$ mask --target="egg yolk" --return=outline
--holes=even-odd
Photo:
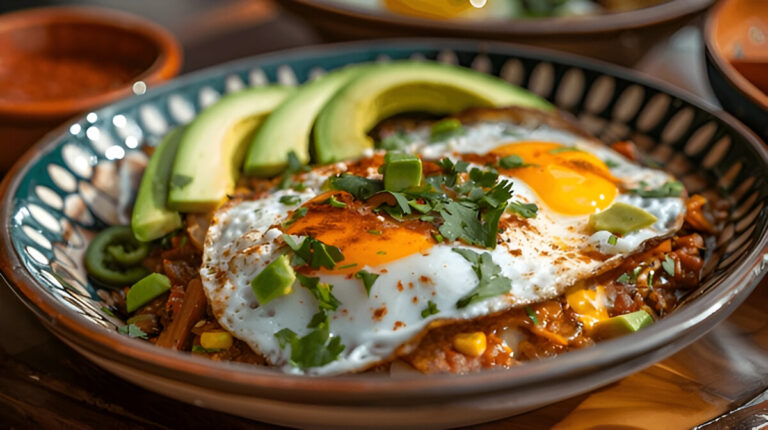
[[[537,195],[549,208],[566,215],[586,215],[598,212],[610,206],[618,192],[617,179],[613,177],[604,162],[590,153],[556,143],[527,141],[509,144],[495,148],[492,153],[503,157],[517,154],[527,166],[510,169],[502,169],[504,173],[519,178],[531,187]]]
[[[326,244],[338,247],[344,256],[344,260],[337,263],[333,270],[320,269],[325,273],[348,274],[357,272],[367,265],[374,267],[417,253],[424,252],[431,248],[435,243],[431,235],[431,224],[417,220],[407,220],[399,222],[373,212],[370,206],[355,200],[349,193],[337,191],[322,194],[306,203],[307,213],[288,227],[285,232],[292,235],[310,236]],[[332,194],[337,201],[344,203],[346,207],[334,207],[327,203]]]
[[[404,15],[437,19],[448,19],[458,17],[473,8],[469,0],[384,0],[383,3],[385,7],[393,12]]]

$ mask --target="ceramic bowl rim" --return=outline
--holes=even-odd
[[[492,370],[469,375],[440,375],[411,379],[397,378],[377,378],[366,375],[335,377],[306,377],[284,374],[272,369],[235,363],[215,362],[188,354],[182,354],[127,337],[89,322],[47,294],[24,267],[12,243],[11,226],[8,222],[0,228],[0,270],[10,286],[28,307],[56,333],[94,353],[149,372],[218,389],[223,392],[235,392],[274,398],[302,399],[318,403],[388,401],[422,401],[472,393],[486,393],[510,389],[590,372],[596,368],[634,357],[668,344],[683,333],[691,332],[708,318],[724,318],[723,313],[742,301],[760,280],[764,266],[768,261],[768,225],[752,251],[739,261],[731,274],[707,294],[643,331],[642,335],[630,335],[560,356],[553,360],[543,360],[504,370]],[[163,97],[189,84],[247,65],[255,67],[267,62],[283,61],[287,63],[296,58],[363,51],[372,46],[382,49],[387,46],[414,50],[451,48],[472,51],[481,46],[490,52],[564,64],[628,80],[670,95],[712,115],[742,136],[761,164],[768,167],[768,152],[758,137],[731,115],[715,109],[705,101],[662,82],[623,68],[575,56],[508,44],[454,39],[414,39],[410,38],[341,43],[300,48],[261,55],[219,65],[180,77],[147,94],[120,101],[103,109],[105,113],[140,103],[153,97]],[[0,219],[10,221],[18,187],[34,163],[56,147],[57,141],[67,128],[65,124],[46,136],[20,159],[0,185],[2,200]]]
[[[45,27],[55,23],[64,23],[69,24],[86,23],[120,30],[140,36],[156,47],[158,52],[153,62],[134,79],[144,81],[148,86],[157,84],[176,75],[181,68],[182,50],[178,41],[168,30],[149,20],[130,13],[104,7],[86,6],[49,6],[22,10],[8,13],[0,16],[0,33],[24,28]],[[25,121],[39,119],[67,117],[86,110],[100,106],[132,94],[132,82],[128,82],[122,87],[89,96],[50,100],[17,101],[0,99],[0,116]]]
[[[703,37],[706,49],[707,57],[714,66],[736,90],[736,91],[756,105],[767,111],[768,111],[768,95],[764,93],[740,73],[736,69],[730,62],[726,60],[717,46],[715,38],[715,27],[721,13],[728,1],[720,1],[708,13],[704,25]]]
[[[372,12],[360,7],[340,5],[332,0],[288,0],[292,3],[349,19],[374,23],[383,26],[402,26],[413,29],[423,29],[447,31],[470,35],[499,34],[514,36],[533,36],[553,38],[568,35],[599,35],[605,33],[648,27],[672,21],[695,14],[709,7],[716,0],[674,0],[664,3],[631,11],[600,15],[599,19],[585,18],[540,18],[533,20],[523,20],[519,19],[477,23],[434,20],[423,18],[404,16],[391,13],[382,13]]]

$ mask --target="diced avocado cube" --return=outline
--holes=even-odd
[[[417,186],[421,183],[422,175],[422,162],[416,155],[399,153],[387,153],[385,157],[385,163],[383,168],[384,184],[385,190],[392,192],[400,192],[408,188]]]
[[[290,264],[289,258],[285,255],[281,255],[258,274],[251,284],[254,293],[260,305],[264,305],[277,298],[291,293],[293,284],[296,278],[296,274]]]
[[[171,288],[171,282],[169,278],[162,274],[158,273],[153,273],[136,282],[129,290],[126,296],[126,311],[130,313],[136,310],[167,291]]]
[[[597,231],[605,230],[615,234],[623,235],[652,225],[658,220],[655,216],[638,207],[620,202],[616,202],[607,209],[599,213],[590,215],[589,224]]]
[[[652,324],[654,320],[645,310],[640,310],[634,312],[609,318],[600,322],[595,325],[593,334],[597,337],[605,339],[612,338],[632,333]]]

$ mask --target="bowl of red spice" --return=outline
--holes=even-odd
[[[6,171],[25,150],[49,131],[74,116],[131,94],[144,92],[149,87],[175,76],[181,67],[181,46],[168,31],[153,23],[133,15],[108,9],[85,7],[52,7],[24,10],[0,16],[0,134],[3,138],[3,149],[0,153],[0,172]]]

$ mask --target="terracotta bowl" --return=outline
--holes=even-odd
[[[181,47],[170,33],[157,25],[133,15],[106,9],[77,7],[54,7],[27,10],[6,14],[0,17],[0,134],[3,138],[3,150],[0,154],[0,173],[5,172],[24,151],[47,132],[73,116],[132,94],[133,83],[143,81],[134,89],[140,93],[150,86],[171,78],[178,73],[181,63]],[[92,74],[86,77],[78,67],[87,67]],[[95,81],[90,88],[85,82]]]
[[[439,20],[399,15],[385,10],[383,6],[355,7],[336,0],[284,0],[281,5],[303,17],[323,35],[333,40],[411,36],[465,37],[520,43],[575,53],[627,66],[631,66],[640,60],[650,48],[670,37],[673,33],[705,11],[715,0],[672,0],[655,6],[624,12],[583,17],[497,20]]]
[[[706,47],[708,75],[712,86],[723,107],[740,119],[760,135],[764,140],[768,140],[768,3],[764,0],[722,0],[712,9],[707,18],[704,31]]]

